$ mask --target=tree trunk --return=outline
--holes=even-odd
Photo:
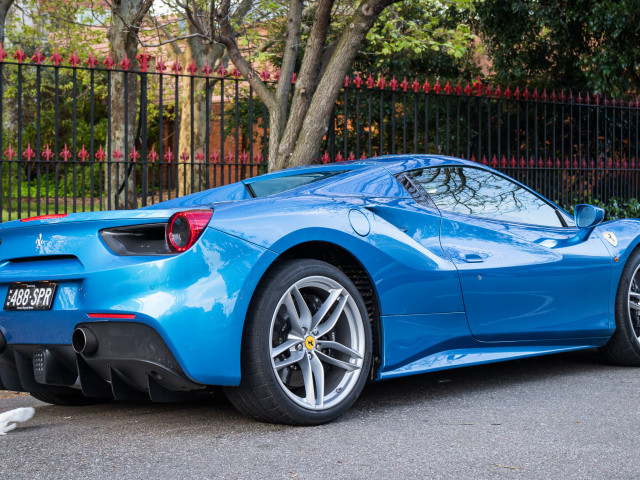
[[[121,64],[126,57],[131,64],[128,72],[113,72],[111,78],[111,130],[109,140],[112,159],[111,169],[107,178],[110,184],[112,206],[117,209],[128,209],[137,208],[136,179],[136,169],[131,157],[134,146],[137,128],[136,119],[138,108],[137,101],[139,94],[137,74],[133,70],[137,64],[136,57],[138,40],[136,28],[132,28],[138,25],[151,4],[150,0],[122,0],[112,4],[117,11],[112,13],[111,25],[107,35],[109,40],[111,57],[116,64],[115,69],[123,69]]]
[[[295,98],[283,136],[284,141],[281,147],[273,150],[276,154],[268,159],[270,171],[291,167],[311,164],[318,155],[322,141],[328,131],[331,114],[338,96],[342,88],[344,79],[368,32],[384,9],[399,0],[362,0],[348,25],[341,36],[326,66],[309,65],[309,76],[319,69],[320,79],[306,78],[303,86],[313,92],[301,92],[312,96],[310,102]],[[315,33],[323,40],[327,31],[314,28],[308,42],[313,45]],[[270,155],[272,150],[270,145]]]
[[[7,14],[10,8],[14,2],[14,0],[0,0],[0,43],[4,44],[4,33]]]
[[[179,104],[179,146],[180,152],[177,152],[180,164],[178,172],[178,196],[203,190],[207,184],[208,171],[207,167],[208,159],[204,158],[206,151],[207,133],[207,123],[211,121],[207,116],[207,102],[211,102],[211,90],[207,95],[206,86],[207,81],[199,71],[192,77],[182,77]],[[195,39],[190,39],[180,56],[181,64],[186,68],[193,61],[197,67],[202,67],[207,62],[214,67],[224,53],[224,48],[221,44],[213,47],[200,43]],[[187,159],[180,158],[184,151],[187,155]],[[196,154],[201,158],[202,163],[196,158]]]

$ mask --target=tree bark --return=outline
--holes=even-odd
[[[334,0],[319,0],[317,7],[313,25],[308,40],[289,115],[288,125],[274,155],[269,156],[274,159],[270,169],[278,170],[285,168],[292,153],[299,135],[304,118],[313,97],[317,83],[317,77],[327,36]]]
[[[293,151],[288,159],[269,159],[270,170],[273,162],[274,168],[284,164],[288,167],[310,164],[318,153],[322,141],[328,130],[331,113],[343,84],[344,79],[363,41],[376,20],[385,8],[400,0],[363,0],[339,40],[315,91],[306,113]],[[290,123],[286,128],[296,128]]]
[[[206,116],[207,102],[211,102],[211,95],[207,95],[206,86],[206,79],[201,78],[201,73],[197,73],[193,80],[193,110],[191,93],[192,89],[192,79],[187,77],[182,78],[179,105],[179,143],[181,152],[176,153],[188,152],[189,160],[180,159],[178,174],[178,194],[187,194],[202,190],[203,186],[207,184],[208,169],[201,167],[195,156],[199,152],[206,153],[206,139],[207,123],[212,120]],[[179,56],[180,62],[185,68],[193,61],[197,67],[201,67],[208,63],[215,71],[222,62],[225,51],[224,45],[220,43],[212,44],[206,44],[193,36],[187,42],[183,51],[176,43],[172,43],[174,53]],[[253,6],[253,0],[242,0],[231,16],[231,22],[236,23],[241,21]],[[189,23],[187,34],[199,33],[204,28],[202,24],[196,25]],[[192,126],[192,111],[193,113],[193,129]]]
[[[10,8],[14,2],[14,0],[0,0],[0,43],[4,44],[4,35],[6,19],[8,12]]]
[[[113,68],[122,69],[120,65],[126,56],[131,63],[130,72],[113,72],[111,78],[111,130],[109,139],[112,161],[118,160],[117,164],[112,164],[110,173],[107,177],[110,184],[113,206],[118,209],[127,208],[137,208],[136,181],[136,172],[130,156],[135,146],[137,102],[139,96],[137,74],[133,71],[137,64],[136,57],[138,40],[137,29],[151,5],[152,0],[117,0],[112,3],[112,16],[110,29],[107,34],[110,48],[110,55],[117,66]]]
[[[181,153],[186,152],[189,158],[185,161],[181,157],[178,173],[178,190],[177,194],[182,195],[202,190],[207,183],[208,171],[195,158],[199,151],[203,154],[206,152],[207,133],[207,123],[211,121],[207,116],[207,102],[211,102],[211,95],[207,95],[206,80],[198,73],[193,77],[182,77],[181,82],[181,87],[179,103],[179,142]],[[220,44],[212,46],[203,44],[194,38],[190,38],[180,57],[181,64],[186,67],[193,61],[196,66],[203,66],[207,62],[215,69],[224,54],[224,47]]]

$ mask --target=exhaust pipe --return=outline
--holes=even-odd
[[[0,333],[0,355],[3,354],[7,346],[7,342],[6,339],[2,333],[1,331]]]
[[[72,335],[72,346],[75,352],[79,354],[91,354],[96,352],[98,348],[98,341],[96,335],[89,329],[84,327],[80,327],[75,329]]]

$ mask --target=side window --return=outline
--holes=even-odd
[[[539,197],[505,178],[482,169],[470,167],[435,167],[413,172],[413,176],[423,187],[440,210],[499,220],[544,226],[563,227],[554,208]]]

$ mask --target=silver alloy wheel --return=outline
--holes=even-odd
[[[640,341],[640,277],[639,279],[640,271],[640,265],[638,265],[633,273],[629,287],[628,299],[629,315],[631,321],[631,325],[636,336]]]
[[[284,391],[295,403],[307,409],[324,410],[336,405],[346,398],[355,386],[361,373],[365,354],[365,340],[364,321],[355,301],[344,287],[334,280],[324,276],[311,276],[299,280],[286,291],[279,301],[271,321],[270,334],[270,356],[275,375]]]

